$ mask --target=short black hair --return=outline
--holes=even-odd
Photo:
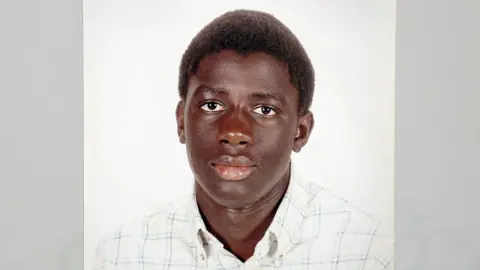
[[[223,50],[233,50],[240,54],[245,55],[250,53],[261,52],[269,54],[281,62],[287,65],[292,85],[299,90],[299,112],[306,113],[311,106],[315,82],[313,66],[304,48],[298,39],[287,26],[271,14],[259,11],[241,9],[228,12],[216,18],[202,29],[192,40],[182,57],[179,70],[179,95],[183,100],[187,94],[189,78],[196,73],[200,62],[206,56],[217,53]]]

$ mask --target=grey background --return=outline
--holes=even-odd
[[[447,1],[443,0],[421,1],[416,0],[406,1],[397,1],[396,80],[396,223],[396,270],[447,269],[480,270],[480,184],[480,37],[480,0]]]
[[[397,7],[396,140],[396,234],[397,240],[396,269],[480,269],[479,197],[480,163],[480,102],[479,49],[480,1],[438,1],[400,0]],[[64,0],[24,1],[3,1],[0,5],[0,209],[0,269],[83,269],[83,260],[83,127],[82,4],[80,0]]]
[[[17,1],[1,1],[0,6],[0,216],[0,270],[44,269],[55,270],[83,270],[83,70],[82,47],[82,0],[21,0]]]

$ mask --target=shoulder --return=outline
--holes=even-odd
[[[105,266],[112,265],[137,263],[140,260],[145,260],[144,250],[146,245],[150,246],[154,244],[162,247],[162,243],[170,239],[176,235],[181,235],[188,230],[188,211],[190,211],[192,196],[185,196],[178,199],[159,206],[154,210],[131,219],[118,226],[110,233],[101,238],[97,246],[94,264],[94,269],[104,269]]]
[[[363,262],[365,269],[390,269],[394,253],[394,245],[393,228],[388,227],[386,220],[382,219],[359,208],[355,205],[334,193],[313,183],[301,183],[310,195],[308,206],[306,212],[306,217],[305,224],[311,228],[315,228],[316,233],[321,234],[323,238],[321,242],[326,239],[330,239],[338,260],[343,260],[347,261],[356,259]]]

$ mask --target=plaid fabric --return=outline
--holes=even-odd
[[[167,205],[158,211],[139,220],[135,220],[119,228],[117,232],[100,243],[97,253],[94,270],[149,270],[172,269],[236,269],[240,270],[255,269],[284,269],[301,270],[305,269],[326,270],[370,270],[393,269],[393,238],[379,234],[379,223],[350,204],[315,184],[303,182],[295,177],[292,169],[291,182],[271,226],[256,248],[254,256],[244,263],[224,249],[221,243],[207,231],[198,210],[194,194]]]

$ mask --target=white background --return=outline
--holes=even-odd
[[[378,215],[385,220],[393,232],[394,118],[394,71],[395,1],[365,0],[297,1],[242,1],[242,5],[223,1],[176,1],[172,2],[148,0],[84,0],[85,94],[85,269],[89,269],[98,238],[127,219],[190,190],[193,182],[185,154],[184,146],[178,143],[174,112],[177,99],[178,67],[181,56],[191,38],[207,23],[225,11],[240,8],[251,8],[267,11],[275,15],[291,28],[303,43],[313,62],[316,72],[316,90],[312,110],[317,121],[307,148],[293,158],[304,175],[310,175],[309,179],[339,194],[364,210]]]

